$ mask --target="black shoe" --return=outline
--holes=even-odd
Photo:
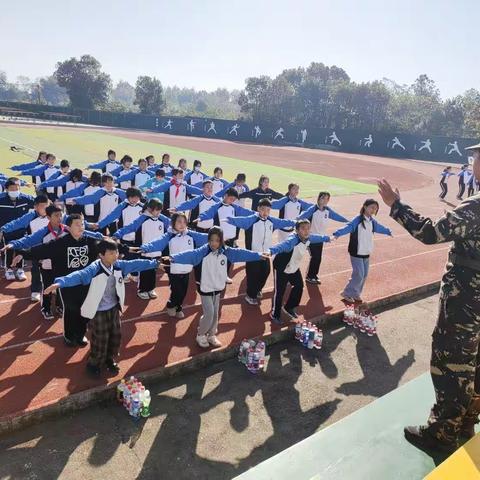
[[[447,443],[441,441],[437,439],[428,432],[424,426],[408,426],[404,428],[404,435],[407,440],[408,441],[419,449],[429,451],[434,450],[452,454],[458,447],[457,442]]]
[[[285,312],[293,319],[297,319],[298,318],[298,314],[296,312],[295,308],[290,309],[284,308]]]
[[[112,373],[118,374],[119,372],[119,367],[117,363],[113,360],[111,359],[107,359],[105,363],[107,370]]]
[[[67,347],[74,347],[78,344],[76,342],[71,340],[64,336],[64,342]]]
[[[49,309],[42,308],[41,311],[41,313],[46,320],[52,320],[54,317]]]
[[[278,325],[282,325],[282,321],[281,319],[274,316],[273,313],[269,313],[271,314],[269,315],[272,322]]]
[[[76,341],[76,344],[80,347],[84,347],[88,345],[88,339],[85,337],[83,337],[83,338]]]
[[[307,277],[305,280],[307,283],[312,284],[320,285],[321,283],[321,281],[316,277]]]
[[[86,368],[87,374],[95,378],[97,378],[99,377],[101,372],[100,367],[87,363]]]

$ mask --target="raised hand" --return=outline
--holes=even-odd
[[[387,206],[391,207],[395,202],[395,201],[400,200],[400,193],[398,188],[393,189],[392,187],[386,179],[381,180],[377,181],[378,189],[379,194],[381,195],[382,199]]]

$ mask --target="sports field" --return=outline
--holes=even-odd
[[[270,165],[266,168],[261,164],[238,157],[225,156],[158,143],[124,137],[113,134],[106,130],[101,131],[91,130],[87,133],[80,129],[38,128],[33,128],[1,125],[0,130],[1,153],[0,170],[5,173],[11,164],[28,162],[27,152],[32,155],[39,150],[46,150],[55,154],[58,160],[67,158],[74,167],[85,168],[88,164],[100,161],[106,158],[106,150],[111,148],[117,152],[117,159],[128,153],[135,161],[152,153],[159,163],[162,153],[167,152],[171,155],[172,163],[176,165],[179,158],[187,158],[190,167],[195,159],[201,160],[204,172],[213,172],[214,166],[222,166],[226,180],[233,180],[237,173],[242,172],[247,175],[247,183],[252,187],[260,174],[264,173],[270,176],[272,186],[279,191],[286,191],[288,183],[295,182],[301,185],[303,197],[311,197],[320,190],[329,190],[332,194],[341,195],[356,193],[370,193],[376,190],[372,184],[310,173],[305,171]],[[15,144],[23,146],[33,150],[24,150],[21,154],[10,151],[8,147]],[[297,166],[293,160],[292,167]]]

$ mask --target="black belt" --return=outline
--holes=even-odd
[[[472,269],[480,272],[480,260],[476,259],[469,258],[450,252],[449,255],[449,262],[455,265],[456,265]]]

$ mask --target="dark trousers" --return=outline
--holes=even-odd
[[[208,228],[203,228],[196,226],[195,229],[197,232],[204,233],[208,233],[210,229]]]
[[[440,198],[444,199],[446,196],[448,192],[448,187],[446,183],[442,182],[440,182],[441,191],[440,196]]]
[[[468,184],[468,188],[467,195],[468,197],[473,196],[475,192],[473,184]]]
[[[131,260],[140,258],[139,254],[131,252],[127,252],[126,254],[125,252],[124,259],[127,260]],[[125,246],[131,247],[136,246],[134,241],[129,241],[121,240],[122,244],[127,245]],[[138,272],[131,272],[130,276],[136,277],[138,276]]]
[[[78,287],[75,287],[59,289],[59,297],[63,305],[64,337],[73,342],[82,340],[85,335],[87,327],[88,319],[81,316],[81,305],[87,293],[86,289],[83,285]]]
[[[307,278],[317,278],[322,258],[323,247],[323,243],[318,244],[311,244],[309,247],[311,257],[307,274]]]
[[[237,246],[234,238],[225,241],[225,245],[232,248],[236,248]],[[227,275],[230,270],[232,265],[232,264],[228,259],[227,261]]]
[[[32,260],[31,267],[31,292],[34,293],[40,293],[42,290],[42,283],[40,271],[40,265],[38,261],[36,260]]]
[[[16,256],[17,252],[13,249],[9,249],[5,251],[4,260],[4,264],[5,270],[10,269],[13,259]],[[11,240],[22,238],[23,235],[21,233],[19,234],[9,235],[7,239],[5,235],[3,237],[3,246],[7,245]],[[22,259],[22,262],[21,262],[16,265],[16,268],[24,268],[24,263]]]
[[[465,184],[463,183],[459,183],[459,191],[457,197],[458,198],[460,199],[463,195],[465,191]]]
[[[260,260],[246,263],[247,292],[247,295],[252,298],[257,298],[257,296],[265,286],[267,280],[271,270],[270,264],[270,260]]]
[[[188,290],[190,273],[182,274],[176,274],[168,273],[169,278],[171,293],[169,300],[167,303],[167,308],[176,308],[177,312],[182,310],[182,305]]]
[[[52,269],[46,269],[40,268],[41,277],[42,281],[43,289],[44,290],[48,287],[53,283],[55,277]],[[46,295],[42,295],[42,308],[46,310],[51,310],[51,304],[52,294]]]
[[[139,279],[138,292],[149,292],[155,289],[156,285],[156,269],[143,270],[145,271],[140,272]],[[141,257],[147,259],[154,259],[151,257]]]
[[[95,366],[101,366],[107,360],[114,360],[118,355],[121,343],[121,328],[119,310],[118,305],[110,310],[97,312],[93,319],[90,320],[91,338],[90,344],[91,348],[88,363]]]
[[[288,283],[290,283],[292,286],[287,302],[285,304],[285,309],[290,310],[297,307],[300,303],[303,291],[304,284],[300,269],[298,269],[295,273],[289,274],[274,268],[274,293],[272,309],[273,316],[280,319],[280,315],[283,301],[283,297]]]

